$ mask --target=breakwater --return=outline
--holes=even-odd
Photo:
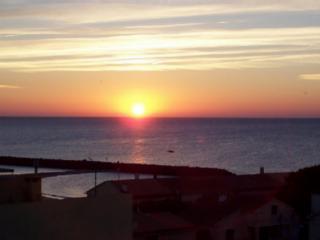
[[[0,158],[0,165],[20,166],[29,167],[33,167],[35,166],[43,168],[67,169],[72,170],[105,171],[110,171],[130,173],[145,174],[161,175],[180,176],[213,176],[232,175],[232,173],[228,171],[223,169],[198,167],[180,166],[159,165],[151,164],[122,163],[120,162],[105,162],[82,160],[72,160],[52,159],[32,158],[10,157],[4,156]]]

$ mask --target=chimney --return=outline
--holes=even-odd
[[[260,167],[260,175],[264,174],[264,167]]]

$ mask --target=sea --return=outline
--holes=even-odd
[[[238,174],[253,173],[258,173],[261,166],[267,172],[274,172],[293,171],[320,163],[320,119],[238,119],[194,118],[148,118],[140,119],[118,118],[14,118],[2,117],[0,121],[0,156],[34,157],[41,158],[76,160],[89,160],[134,163],[207,167],[222,168]]]

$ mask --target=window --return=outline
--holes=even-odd
[[[225,239],[228,240],[234,240],[235,238],[235,230],[233,229],[228,229],[227,231],[226,229]]]
[[[271,208],[271,214],[273,215],[277,215],[278,213],[278,206],[276,205],[272,205]]]

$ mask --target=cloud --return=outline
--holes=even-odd
[[[107,22],[140,20],[143,19],[156,19],[172,17],[181,17],[202,15],[215,14],[241,13],[256,12],[283,12],[311,10],[320,10],[320,3],[316,0],[296,1],[292,0],[284,1],[250,1],[239,0],[219,1],[215,0],[189,1],[180,0],[162,1],[158,0],[140,1],[82,1],[69,0],[61,1],[56,0],[52,1],[10,1],[0,1],[0,18],[17,19],[41,19],[41,21],[52,20],[62,20],[71,23],[78,23],[104,21]]]
[[[219,68],[264,68],[316,64],[320,63],[320,2],[311,0],[303,1],[294,0],[282,1],[252,1],[236,0],[216,1],[212,0],[188,1],[177,0],[165,1],[156,0],[124,1],[93,0],[89,2],[82,0],[46,0],[5,0],[0,2],[0,69],[16,71],[58,71],[151,70],[165,70],[188,69],[203,70]]]
[[[320,74],[301,74],[299,77],[300,79],[305,80],[319,80],[320,82]]]
[[[0,84],[0,89],[20,89],[21,87],[20,86],[10,85],[4,85]]]
[[[120,31],[113,30],[112,35],[103,36],[98,29],[96,33],[90,33],[94,36],[78,37],[59,36],[55,39],[19,40],[0,43],[0,49],[2,53],[0,57],[0,68],[5,69],[29,71],[76,70],[82,71],[109,70],[138,70],[158,70],[191,69],[202,70],[218,68],[264,68],[284,66],[299,64],[319,63],[320,55],[320,45],[319,40],[320,28],[305,28],[297,30],[292,28],[284,29],[250,29],[246,30],[196,29],[185,29],[181,31],[173,32],[162,28],[149,33],[150,29],[124,34]]]
[[[277,30],[273,29],[263,30],[259,29],[245,30],[188,30],[176,33],[164,31],[156,33],[143,32],[126,35],[100,36],[71,38],[63,37],[56,39],[51,39],[18,41],[15,47],[11,42],[0,44],[1,53],[0,60],[0,68],[21,71],[38,71],[69,70],[76,71],[115,70],[163,70],[186,69],[204,70],[218,68],[258,68],[275,67],[299,64],[319,63],[320,55],[320,47],[318,37],[320,33],[320,28],[301,29],[298,33],[295,29],[285,29]]]

